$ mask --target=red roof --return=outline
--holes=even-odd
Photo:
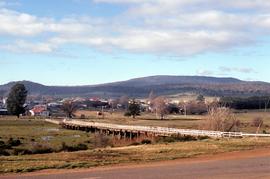
[[[35,113],[40,113],[47,110],[47,107],[44,105],[36,105],[38,106],[33,106],[35,107],[31,110]]]

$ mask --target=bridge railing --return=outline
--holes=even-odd
[[[92,122],[88,122],[76,120],[65,120],[61,123],[74,126],[89,127],[94,127],[102,129],[104,129],[119,130],[119,131],[123,130],[135,132],[148,132],[153,133],[159,135],[182,135],[201,136],[205,136],[217,138],[226,137],[234,137],[232,138],[239,137],[270,137],[270,134],[251,134],[239,132],[230,132],[212,131],[202,130],[182,129],[172,128],[160,127],[144,126],[124,125],[112,124],[106,123]],[[49,119],[45,121],[57,124],[60,124],[60,122]]]

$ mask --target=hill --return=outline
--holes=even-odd
[[[262,82],[253,82],[243,81],[233,78],[222,78],[198,76],[163,76],[153,76],[133,79],[125,81],[97,85],[75,86],[48,86],[28,81],[21,81],[26,87],[31,95],[36,95],[67,96],[86,96],[115,97],[126,95],[136,97],[146,97],[152,89],[157,95],[169,95],[185,93],[193,93],[214,96],[255,96],[270,95],[270,83]],[[11,82],[0,86],[0,93],[6,94],[9,90],[16,82]]]

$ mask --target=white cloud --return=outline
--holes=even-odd
[[[45,17],[41,18],[34,15],[14,11],[6,9],[0,9],[0,36],[10,36],[19,40],[5,44],[1,44],[1,48],[14,51],[27,51],[39,53],[50,53],[66,44],[78,44],[104,50],[122,50],[137,53],[148,53],[183,56],[209,52],[218,52],[240,46],[251,45],[255,43],[262,37],[269,34],[270,26],[270,1],[260,0],[233,0],[235,1],[221,0],[219,1],[213,0],[113,0],[95,0],[96,3],[121,3],[128,4],[127,10],[118,16],[105,18],[81,17],[75,16],[58,20]]]
[[[197,73],[196,71],[197,75],[202,76],[210,76],[214,74],[214,72],[213,71],[200,69],[201,70],[197,70]]]
[[[208,76],[214,75],[219,76],[228,76],[226,75],[230,76],[234,73],[249,74],[253,74],[258,72],[255,69],[247,67],[232,67],[220,66],[218,69],[214,70],[210,70],[200,69],[196,71],[197,75]]]
[[[221,66],[223,67],[219,67],[219,71],[223,74],[225,73],[226,74],[232,73],[233,72],[244,73],[248,74],[246,73],[258,73],[252,68],[245,68],[233,67],[229,67]]]
[[[55,48],[56,47],[52,44],[48,43],[32,43],[21,40],[20,40],[11,44],[5,45],[0,45],[0,49],[2,49],[14,52],[25,53],[52,53]]]

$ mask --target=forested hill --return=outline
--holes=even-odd
[[[184,93],[194,93],[213,96],[261,96],[270,94],[270,84],[265,82],[253,82],[243,81],[233,78],[222,78],[198,76],[151,76],[149,77],[138,78],[125,81],[103,84],[97,85],[75,86],[48,86],[28,81],[21,81],[19,82],[24,83],[30,94],[35,95],[71,96],[88,96],[117,97],[122,95],[126,95],[136,97],[146,97],[152,89],[158,95],[168,95]],[[11,82],[0,86],[0,95],[7,94],[8,90],[17,82]]]

